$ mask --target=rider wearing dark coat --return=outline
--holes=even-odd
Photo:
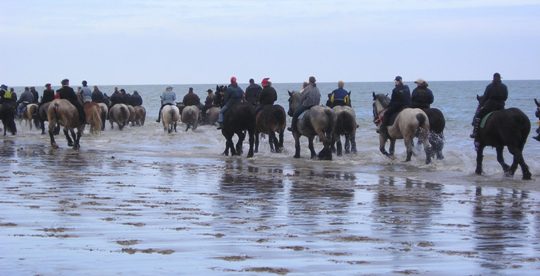
[[[389,105],[384,115],[382,123],[379,129],[383,131],[381,132],[387,136],[388,136],[387,127],[390,123],[393,115],[398,113],[411,105],[411,100],[409,87],[403,84],[401,76],[395,76],[395,88],[393,89]]]
[[[43,91],[43,95],[41,101],[39,105],[41,106],[43,104],[51,101],[54,100],[54,95],[55,91],[51,88],[51,84],[49,83],[48,83],[44,86],[47,88]]]
[[[65,99],[67,100],[77,108],[79,114],[79,118],[81,123],[86,123],[84,111],[82,106],[79,102],[78,98],[75,92],[69,85],[69,79],[65,79],[61,81],[62,87],[56,91],[59,95],[60,99]]]
[[[261,83],[263,88],[259,96],[259,97],[258,101],[261,106],[268,105],[273,105],[277,99],[277,94],[276,90],[272,87],[271,83],[268,78],[264,78]]]
[[[247,102],[252,104],[253,105],[258,105],[258,101],[262,90],[261,86],[255,83],[253,78],[249,80],[250,85],[246,88],[245,94],[245,98]]]
[[[97,86],[94,86],[94,90],[93,90],[91,98],[92,98],[92,102],[99,103],[104,103],[104,96],[102,92],[101,92]]]
[[[236,77],[232,76],[230,80],[230,84],[225,92],[223,96],[223,102],[224,104],[220,111],[219,116],[217,121],[219,125],[218,129],[221,129],[223,127],[224,115],[226,111],[230,109],[234,106],[241,102],[244,95],[244,91],[238,86]]]
[[[142,98],[138,92],[139,91],[134,91],[130,98],[130,105],[135,106],[140,106],[144,103],[143,102]]]
[[[185,95],[182,102],[183,102],[184,106],[190,106],[194,105],[198,107],[201,105],[199,96],[194,93],[192,87],[190,87],[188,91],[188,94]]]
[[[412,92],[411,99],[411,108],[429,109],[431,104],[433,103],[434,99],[432,91],[428,88],[428,84],[425,80],[421,79],[418,79],[418,80],[414,82],[418,85],[417,86]]]
[[[482,98],[482,102],[480,102],[480,107],[477,111],[474,118],[473,123],[473,133],[471,134],[471,138],[477,138],[477,132],[482,118],[491,112],[504,109],[506,101],[508,97],[508,90],[505,84],[502,83],[500,73],[494,73],[493,80],[486,88]]]
[[[111,106],[109,107],[115,106],[113,105],[117,104],[123,103],[123,97],[120,92],[121,91],[115,90],[111,96],[110,99]]]

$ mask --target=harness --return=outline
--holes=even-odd
[[[480,124],[480,128],[484,128],[487,121],[491,115],[492,115],[493,111],[485,115],[482,119]]]

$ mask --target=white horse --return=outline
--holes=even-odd
[[[187,106],[183,108],[181,118],[182,122],[187,125],[186,128],[186,132],[191,126],[194,131],[197,128],[200,115],[200,111],[198,107],[194,105],[190,105],[192,106]]]
[[[382,132],[379,135],[380,147],[380,151],[387,156],[393,157],[396,139],[404,139],[404,143],[406,147],[407,155],[406,162],[410,161],[413,153],[413,139],[418,132],[419,142],[424,145],[424,147],[426,154],[426,164],[431,163],[431,144],[429,143],[428,136],[430,129],[429,121],[425,112],[417,108],[406,108],[399,112],[393,124],[388,127],[389,138],[385,136]],[[373,93],[373,107],[374,121],[376,124],[381,121],[381,118],[389,103],[389,99],[387,95]],[[386,150],[385,147],[387,139],[390,139],[390,143],[389,154]]]
[[[177,123],[180,119],[180,115],[178,107],[174,105],[167,105],[163,107],[161,114],[164,131],[168,131],[170,134],[173,130],[177,133]]]
[[[124,104],[116,104],[110,108],[109,113],[109,120],[111,127],[112,130],[114,128],[112,123],[116,122],[118,125],[120,130],[121,130],[129,123],[130,113],[129,108]]]

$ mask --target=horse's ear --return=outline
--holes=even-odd
[[[351,95],[351,91],[349,91],[348,93],[349,97]]]
[[[292,96],[292,93],[289,89],[288,92],[289,96]]]
[[[477,94],[476,96],[477,100],[480,100],[480,96]]]
[[[540,104],[536,98],[534,100],[538,108],[539,106],[540,108]]]
[[[373,98],[374,101],[376,99],[376,95],[374,91],[372,92]]]
[[[386,97],[388,97],[388,93],[387,92]]]

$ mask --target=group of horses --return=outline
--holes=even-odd
[[[79,150],[81,135],[86,124],[89,124],[91,133],[98,133],[104,129],[107,118],[113,129],[115,124],[121,130],[130,123],[134,125],[144,125],[146,114],[144,107],[116,104],[110,108],[105,104],[92,102],[82,103],[87,122],[81,125],[76,107],[66,100],[57,99],[41,105],[29,104],[23,117],[32,128],[31,119],[45,133],[44,122],[49,121],[48,130],[52,147],[58,148],[54,137],[62,126],[69,146]],[[283,138],[286,127],[286,115],[292,116],[300,105],[300,92],[289,91],[289,105],[288,112],[279,104],[263,106],[258,108],[244,101],[226,111],[221,131],[226,140],[223,155],[239,155],[243,153],[242,145],[247,135],[249,143],[248,157],[252,157],[258,151],[260,134],[267,134],[271,152],[281,152],[283,148]],[[341,136],[345,139],[345,153],[356,153],[355,133],[358,126],[354,110],[347,106],[329,107],[320,105],[312,107],[301,115],[293,132],[295,147],[294,158],[300,158],[300,137],[307,137],[311,158],[318,158],[322,160],[332,160],[332,152],[342,155],[343,151]],[[483,121],[478,132],[477,143],[476,174],[482,174],[483,149],[487,146],[496,147],[497,159],[507,176],[513,176],[519,164],[524,179],[531,179],[531,175],[522,153],[531,127],[529,118],[517,107],[491,112]],[[433,158],[443,159],[445,117],[439,109],[405,108],[395,116],[393,123],[388,126],[388,136],[379,133],[379,149],[386,156],[394,159],[395,143],[397,139],[403,139],[406,149],[406,161],[410,161],[413,154],[414,138],[418,138],[418,144],[423,146],[426,158],[424,163],[429,164]],[[161,112],[164,130],[170,133],[176,131],[177,123],[181,120],[186,126],[186,132],[189,128],[196,129],[201,120],[201,107],[178,104],[164,106]],[[387,94],[373,94],[373,120],[376,124],[380,121],[390,101]],[[16,126],[11,118],[15,112],[0,104],[0,117],[4,125],[4,136],[8,130],[16,134]],[[214,124],[221,108],[212,107],[206,111],[204,123]],[[503,151],[505,145],[513,156],[513,161],[510,166],[504,162]],[[317,154],[314,148],[315,136],[322,143],[323,147]],[[535,99],[537,110],[536,115],[540,120],[540,103]],[[236,133],[238,140],[235,146],[232,139]],[[386,142],[390,140],[389,151],[386,151]],[[481,97],[476,97],[481,103]]]

